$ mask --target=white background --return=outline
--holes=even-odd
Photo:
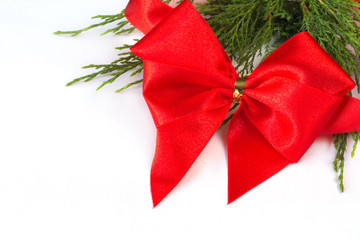
[[[332,168],[332,161],[335,154],[331,136],[320,136],[298,164],[292,165],[231,204],[227,205],[226,127],[216,133],[185,178],[167,198],[153,210],[149,185],[150,168],[154,149],[156,132],[146,105],[142,98],[140,84],[118,95],[113,92],[129,80],[127,75],[98,92],[94,91],[103,79],[99,79],[69,87],[64,86],[66,82],[90,72],[79,67],[92,63],[107,63],[115,59],[117,52],[114,48],[142,35],[138,32],[130,36],[99,36],[102,30],[95,30],[74,38],[52,35],[53,31],[77,29],[93,23],[90,17],[99,14],[116,14],[128,3],[124,0],[14,0],[10,1],[2,0],[0,7],[0,71],[1,75],[0,108],[0,240],[79,240],[186,239],[360,239],[360,150],[352,160],[347,152],[345,175],[345,193],[339,193],[336,176]]]

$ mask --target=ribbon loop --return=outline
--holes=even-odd
[[[145,34],[146,34],[154,27],[160,22],[168,15],[172,12],[172,8],[163,2],[159,0],[130,0],[125,10],[125,15],[129,22],[139,30]]]

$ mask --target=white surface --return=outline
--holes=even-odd
[[[92,31],[75,38],[55,36],[52,31],[75,29],[91,24],[90,16],[116,13],[126,5],[127,1],[115,0],[52,0],[13,0],[0,3],[0,59],[1,79],[0,112],[0,240],[33,240],[158,239],[342,239],[351,240],[360,239],[360,151],[353,160],[348,153],[345,172],[346,192],[340,195],[332,163],[335,152],[330,137],[320,137],[298,164],[292,165],[231,204],[227,206],[227,171],[225,143],[226,128],[215,135],[180,185],[156,208],[152,208],[149,184],[150,167],[155,143],[155,129],[138,86],[117,95],[113,92],[121,85],[118,81],[98,92],[94,91],[102,79],[65,88],[65,83],[88,72],[79,68],[90,63],[106,63],[116,58],[115,47],[132,38],[139,37],[139,33],[129,37],[98,36],[101,30]],[[121,81],[129,81],[125,75]]]

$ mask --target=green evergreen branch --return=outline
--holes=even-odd
[[[116,22],[117,22],[117,26],[113,28],[111,28],[102,33],[101,35],[104,35],[108,33],[112,33],[116,35],[123,33],[130,33],[134,31],[136,29],[133,27],[126,28],[124,27],[130,23],[126,20],[121,20],[125,18],[124,9],[121,13],[113,15],[98,15],[91,18],[94,19],[98,19],[102,20],[102,21],[96,24],[91,25],[85,28],[79,30],[69,31],[57,31],[53,33],[56,34],[68,34],[72,36],[76,36],[84,32],[97,27],[104,26],[111,23]]]
[[[344,155],[346,151],[347,143],[347,138],[348,134],[346,133],[342,134],[339,134],[335,135],[334,141],[334,145],[337,151],[335,160],[333,162],[334,171],[338,173],[338,177],[339,185],[341,192],[344,192],[344,181],[343,183],[344,165],[345,159]]]
[[[128,72],[132,72],[130,76],[131,77],[142,72],[143,68],[143,63],[141,59],[128,50],[132,45],[125,44],[121,47],[115,49],[122,50],[127,49],[127,51],[118,54],[120,57],[109,64],[92,64],[82,67],[85,69],[91,68],[97,70],[96,72],[77,78],[66,84],[67,87],[77,82],[83,81],[86,82],[90,81],[97,77],[104,76],[108,76],[110,77],[99,86],[97,90],[101,89],[105,85],[112,83],[122,75]],[[119,92],[129,87],[141,82],[143,80],[137,80],[115,91]]]
[[[253,61],[257,53],[263,46],[263,42],[269,42],[273,37],[272,32],[265,34],[266,25],[262,24],[264,15],[260,17],[259,16],[264,12],[255,10],[260,8],[259,1],[243,1],[239,4],[236,2],[210,0],[208,4],[203,4],[198,7],[199,11],[207,16],[207,21],[214,31],[220,41],[232,60],[235,60],[238,64],[236,68],[242,67],[240,71],[241,75],[247,74],[254,68]],[[262,38],[269,38],[265,41],[260,41],[254,40],[259,37]]]
[[[351,153],[351,157],[354,157],[356,148],[360,138],[360,136],[358,132],[350,132],[352,133],[347,133],[339,134],[334,135],[334,145],[337,151],[335,160],[333,162],[334,171],[338,173],[338,176],[339,186],[342,193],[344,190],[344,170],[345,154],[347,146],[347,139],[349,135],[350,134],[351,135],[353,140],[354,140],[353,148]]]
[[[257,56],[266,55],[273,50],[271,43],[278,30],[274,24],[276,19],[287,15],[283,8],[283,0],[256,0],[252,1],[242,0],[209,0],[208,4],[198,4],[198,11],[203,14],[232,60],[235,60],[237,64],[236,69],[240,75],[245,75],[253,71],[254,67],[254,61]]]
[[[135,81],[128,84],[121,88],[115,91],[117,92],[117,93],[122,91],[132,86],[140,83],[143,82],[143,79],[142,79]]]
[[[354,157],[355,156],[355,152],[357,147],[357,145],[360,139],[360,136],[358,132],[352,132],[351,134],[354,142],[353,147],[351,154],[351,157]]]

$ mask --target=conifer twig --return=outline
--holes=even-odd
[[[87,82],[92,80],[97,77],[102,76],[107,76],[111,77],[102,82],[102,83],[96,90],[100,89],[104,86],[108,84],[112,83],[122,75],[128,72],[132,72],[130,76],[131,77],[142,72],[143,68],[143,63],[141,59],[128,50],[132,45],[125,44],[121,47],[115,49],[122,50],[127,49],[127,51],[118,54],[119,58],[109,64],[92,64],[82,67],[85,69],[91,68],[97,70],[96,72],[77,78],[66,84],[67,87],[77,82],[82,81]],[[132,82],[124,87],[115,91],[120,92],[125,89],[136,84],[141,82],[143,80],[139,80]]]
[[[342,134],[339,134],[335,135],[334,142],[335,149],[337,150],[336,157],[333,163],[334,170],[338,173],[338,178],[340,190],[342,192],[344,192],[344,183],[343,179],[344,169],[344,165],[345,157],[344,157],[346,150],[347,142],[347,138],[348,134],[346,133]]]
[[[60,34],[58,35],[64,34],[68,34],[72,36],[76,36],[84,32],[97,27],[104,26],[111,23],[116,22],[117,22],[116,27],[108,29],[100,35],[104,35],[108,33],[112,33],[117,35],[123,33],[130,33],[134,31],[135,29],[134,27],[124,28],[124,27],[130,23],[126,20],[121,20],[125,18],[124,9],[121,13],[113,15],[98,15],[91,18],[94,19],[98,19],[102,20],[101,22],[94,24],[79,30],[69,31],[57,31],[53,33],[56,34]]]

